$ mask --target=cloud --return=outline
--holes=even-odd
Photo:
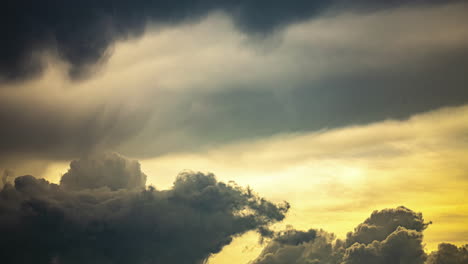
[[[317,230],[311,229],[307,231],[301,231],[292,229],[281,233],[268,244],[257,259],[252,262],[252,264],[278,264],[287,263],[294,264],[327,263],[331,264],[335,263],[339,263],[342,257],[342,252],[340,252],[340,244],[334,245],[333,242],[335,239],[334,235],[321,230]]]
[[[2,79],[10,80],[21,79],[41,72],[44,65],[42,58],[44,52],[52,53],[72,65],[68,74],[77,79],[88,71],[90,66],[109,55],[112,44],[117,41],[131,38],[142,34],[148,21],[164,24],[175,24],[198,19],[216,10],[221,10],[230,14],[236,22],[239,28],[247,32],[267,32],[287,24],[308,18],[330,7],[339,6],[343,8],[368,10],[409,4],[405,1],[372,1],[362,0],[353,5],[340,0],[330,1],[297,1],[293,4],[281,2],[261,1],[213,1],[209,0],[193,1],[102,1],[98,2],[88,0],[84,1],[66,1],[60,2],[50,1],[38,3],[34,1],[11,2],[5,5],[2,9],[0,24],[2,34],[9,37],[3,39],[0,50],[0,75]],[[418,1],[426,5],[428,1]],[[438,1],[429,1],[431,4]]]
[[[294,205],[283,223],[292,225],[299,229],[306,230],[312,226],[332,231],[340,238],[345,238],[348,231],[352,230],[376,208],[392,208],[402,204],[423,211],[426,217],[435,223],[425,233],[425,242],[429,250],[435,250],[440,242],[448,242],[458,245],[468,243],[467,234],[468,209],[465,200],[468,183],[467,171],[468,143],[467,139],[468,123],[468,108],[464,106],[438,110],[414,116],[407,120],[389,120],[362,126],[353,126],[308,133],[286,134],[217,147],[205,152],[195,151],[189,153],[171,154],[141,161],[143,168],[151,174],[172,175],[183,169],[203,170],[209,168],[224,180],[234,180],[240,184],[250,186],[267,197],[278,201],[285,200]],[[172,178],[162,176],[153,179],[165,186],[170,187]],[[221,252],[218,263],[229,263],[229,256]],[[231,255],[242,254],[240,247],[227,250]],[[252,258],[259,254],[257,249],[253,252],[242,253]],[[149,176],[149,183],[154,180]],[[382,195],[395,193],[399,195]]]
[[[466,249],[462,247],[458,248],[453,245],[444,243],[439,245],[439,250],[430,254],[428,259],[424,250],[423,233],[429,223],[425,222],[421,214],[404,207],[398,207],[394,209],[386,209],[379,211],[374,211],[369,218],[355,228],[354,232],[350,232],[345,240],[336,240],[334,235],[321,230],[312,229],[306,232],[292,229],[279,233],[266,247],[252,264],[274,264],[278,263],[303,264],[319,263],[338,264],[388,264],[392,263],[419,264],[446,263],[461,264],[466,263],[467,258]]]
[[[270,242],[251,264],[320,264],[387,264],[396,262],[411,264],[435,264],[439,263],[464,264],[467,257],[466,248],[444,243],[439,245],[439,249],[428,256],[424,251],[423,232],[430,224],[424,220],[423,215],[404,207],[375,211],[343,239],[336,239],[335,235],[322,230],[299,231],[291,228],[281,232],[272,232],[268,228],[271,223],[282,221],[289,208],[289,204],[274,204],[233,183],[226,184],[218,181],[213,174],[185,172],[178,176],[171,189],[160,191],[151,186],[142,190],[144,177],[137,161],[127,159],[115,153],[108,153],[85,158],[71,162],[69,170],[59,185],[28,175],[15,178],[14,185],[7,183],[0,192],[0,221],[2,260],[6,263],[66,263],[204,263],[212,255],[219,252],[237,236],[253,230],[270,237]],[[137,179],[137,183],[128,184],[129,180]],[[111,172],[115,179],[109,177]]]
[[[431,253],[428,258],[427,264],[463,264],[468,263],[468,245],[463,245],[465,246],[458,247],[454,245],[446,243],[440,243],[437,251]]]
[[[27,176],[16,177],[14,184],[7,184],[0,192],[0,247],[2,251],[2,263],[35,263],[42,264],[59,263],[64,264],[81,263],[203,263],[210,255],[218,252],[235,237],[248,231],[266,227],[271,223],[282,220],[288,208],[288,204],[276,205],[257,196],[251,190],[242,188],[232,183],[228,184],[218,182],[213,174],[186,172],[179,175],[170,190],[159,191],[152,187],[142,190],[134,189],[135,185],[141,187],[143,176],[136,163],[114,154],[110,154],[99,158],[94,157],[72,162],[71,167],[67,175],[66,186],[53,184],[45,180]],[[122,178],[129,180],[138,179],[138,184],[121,183]],[[108,178],[110,172],[115,172],[116,179]],[[113,191],[114,187],[124,187]],[[100,184],[89,185],[94,181]],[[80,181],[73,182],[80,177]]]
[[[11,177],[13,173],[11,173],[13,172],[7,169],[5,169],[4,171],[3,169],[1,180],[1,185],[2,187],[8,183],[9,177]]]
[[[370,244],[374,241],[382,241],[388,238],[398,227],[402,227],[408,230],[413,230],[420,233],[426,229],[428,223],[425,223],[421,213],[416,213],[409,209],[404,207],[399,207],[395,209],[387,209],[379,211],[374,211],[369,218],[355,228],[354,232],[347,233],[346,245],[350,246],[356,243],[361,244]]]
[[[75,190],[92,189],[104,187],[108,187],[112,190],[137,188],[142,189],[146,187],[146,175],[141,171],[140,164],[134,160],[129,160],[115,153],[107,153],[72,161],[70,165],[70,169],[61,178],[60,184],[64,189]]]
[[[346,249],[343,263],[350,264],[378,263],[379,264],[392,263],[399,262],[397,263],[416,264],[424,264],[426,257],[423,247],[422,240],[422,233],[400,227],[398,227],[395,231],[390,234],[385,240],[381,241],[374,240],[371,244],[363,244],[357,243]]]
[[[380,211],[374,211],[370,217],[361,224],[356,227],[354,232],[348,233],[345,243],[347,247],[343,259],[343,263],[349,264],[366,263],[394,263],[421,264],[425,262],[426,256],[422,241],[423,236],[422,233],[428,225],[424,220],[421,213],[416,213],[404,207],[399,207],[395,209],[388,209]]]
[[[58,160],[69,160],[96,151],[113,151],[140,158],[152,157],[169,153],[200,150],[222,144],[271,136],[275,134],[303,132],[361,124],[389,119],[404,119],[414,114],[446,106],[456,106],[467,102],[466,80],[468,35],[467,5],[462,3],[424,6],[408,6],[366,13],[341,12],[325,14],[284,27],[282,31],[262,39],[253,39],[239,30],[231,16],[221,12],[215,13],[194,22],[159,28],[151,26],[141,39],[118,42],[107,64],[92,78],[78,82],[69,81],[62,72],[67,67],[52,60],[43,77],[27,82],[0,85],[0,101],[0,163],[6,159],[35,158]]]

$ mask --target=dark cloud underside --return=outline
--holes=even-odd
[[[412,1],[377,1],[363,0],[350,2],[342,0],[320,1],[295,1],[291,2],[258,0],[254,1],[213,0],[143,1],[93,1],[89,0],[79,1],[35,1],[27,0],[15,1],[9,0],[2,4],[0,16],[0,31],[3,37],[0,46],[0,80],[18,80],[36,75],[42,71],[43,65],[41,55],[45,51],[56,55],[72,65],[69,73],[72,78],[78,78],[86,74],[91,66],[109,54],[109,48],[115,41],[135,37],[142,33],[147,22],[171,24],[194,20],[204,16],[213,11],[219,10],[224,11],[232,16],[241,30],[253,33],[267,33],[286,24],[303,20],[330,8],[369,11],[377,9],[404,5],[431,4],[441,2],[428,0]]]
[[[468,65],[466,5],[449,3],[434,5],[435,1],[352,1],[298,1],[291,4],[275,1],[184,1],[89,2],[32,3],[27,9],[28,1],[10,1],[1,10],[9,14],[0,17],[9,23],[0,23],[11,37],[0,43],[4,48],[0,50],[0,72],[5,69],[4,76],[23,78],[29,71],[23,62],[34,63],[30,54],[52,48],[78,72],[97,61],[115,41],[141,35],[148,20],[168,25],[180,33],[150,32],[145,37],[171,42],[172,49],[163,45],[165,54],[161,57],[170,66],[157,68],[158,51],[140,58],[142,65],[111,65],[103,75],[81,82],[70,82],[54,76],[49,84],[42,80],[23,83],[0,84],[0,168],[12,168],[28,159],[70,160],[96,151],[110,150],[141,158],[186,151],[198,151],[221,144],[266,137],[281,133],[305,132],[370,123],[388,119],[405,119],[415,114],[442,107],[462,105],[468,103]],[[211,17],[199,24],[181,25],[203,17],[213,10],[225,11],[234,24],[234,29]],[[245,32],[252,34],[272,33],[279,41],[272,38],[237,43],[238,38],[245,41]],[[180,87],[163,87],[166,74],[170,82],[187,81]],[[119,88],[120,72],[129,77]],[[317,19],[300,24],[294,23],[312,17]],[[193,33],[195,37],[186,39],[180,36]],[[284,32],[271,32],[284,26]]]

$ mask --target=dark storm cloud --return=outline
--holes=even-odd
[[[96,78],[81,82],[68,82],[48,72],[43,79],[32,82],[1,85],[18,89],[0,89],[0,168],[17,168],[30,159],[70,160],[97,150],[114,151],[141,158],[183,151],[198,151],[221,144],[266,137],[281,133],[305,132],[370,123],[388,119],[405,119],[415,114],[441,107],[462,105],[468,103],[468,64],[466,4],[423,7],[412,3],[410,8],[394,9],[362,15],[337,12],[289,27],[283,32],[285,37],[276,47],[263,54],[255,51],[271,40],[267,38],[250,46],[237,43],[237,39],[245,36],[211,17],[204,22],[186,27],[180,25],[178,34],[149,33],[147,37],[163,36],[152,43],[169,42],[172,49],[163,45],[168,66],[155,69],[153,63],[158,57],[143,45],[142,54],[136,56],[144,65],[111,65],[102,79]],[[258,10],[260,2],[236,2],[236,8],[229,8],[220,2],[218,7],[231,15],[237,28],[254,32],[265,32],[294,22],[302,16],[294,16],[298,7],[275,1],[255,16],[249,10]],[[202,16],[208,8],[208,2],[200,2],[199,9],[186,9],[186,16],[176,16],[176,1],[167,3],[169,11],[156,20],[169,23]],[[405,1],[379,1],[373,4],[353,1],[353,7],[343,2],[334,5],[334,10],[375,10],[379,7],[401,6]],[[111,42],[128,35],[112,32],[122,26],[113,21],[126,21],[142,4],[138,1],[128,12],[117,12],[103,28],[110,27]],[[80,18],[89,3],[85,1],[80,8],[72,8],[79,3],[72,3],[61,18],[64,29],[73,26],[66,21],[75,17],[68,13],[76,10],[76,19]],[[56,9],[47,7],[51,24],[38,22],[54,34]],[[90,18],[83,22],[83,32],[99,29]],[[271,11],[283,13],[289,17],[268,16],[272,21],[261,17]],[[264,27],[241,17],[268,21]],[[184,83],[176,87],[160,85],[163,81]],[[106,8],[93,9],[96,14],[106,14]],[[68,43],[56,43],[56,50],[67,47]],[[186,39],[180,36],[192,33],[195,37]],[[318,2],[308,1],[302,5],[312,5]],[[117,2],[116,10],[120,10],[122,2]],[[38,11],[37,20],[45,19]],[[25,2],[11,2],[11,7]],[[79,31],[75,37],[84,40]],[[331,6],[330,1],[318,5]],[[159,82],[162,75],[170,77]],[[136,32],[132,26],[125,30]],[[52,71],[61,66],[53,64]],[[101,7],[104,2],[92,3]],[[30,34],[19,30],[16,34]],[[143,16],[134,16],[139,22]],[[81,49],[72,45],[70,50]],[[107,33],[92,37],[105,37]],[[5,38],[6,43],[15,38]],[[97,95],[92,91],[104,91]],[[85,51],[80,58],[88,56]],[[187,54],[197,53],[193,58]],[[289,8],[275,8],[284,5]],[[14,46],[22,50],[21,45]]]
[[[188,172],[180,174],[175,181],[172,189],[165,191],[158,191],[151,187],[145,190],[127,189],[112,190],[116,182],[126,177],[129,182],[141,176],[136,161],[125,160],[121,157],[110,155],[102,159],[75,161],[69,173],[76,173],[76,166],[81,168],[79,175],[73,175],[80,178],[79,190],[65,190],[63,186],[50,183],[43,179],[37,179],[32,176],[22,176],[15,179],[14,185],[8,184],[0,192],[0,243],[2,263],[13,264],[88,263],[92,264],[119,263],[203,263],[210,255],[218,252],[236,236],[248,231],[260,228],[264,229],[273,222],[282,220],[289,205],[275,205],[255,195],[251,191],[232,184],[225,184],[216,180],[214,175]],[[105,173],[116,172],[117,179],[109,179]],[[91,185],[102,175],[105,177],[98,186]],[[94,189],[85,189],[84,186],[101,187]],[[95,173],[93,176],[81,174],[85,171],[90,174]]]
[[[260,0],[256,1],[208,0],[188,1],[184,0],[174,1],[147,1],[143,0],[131,1],[93,1],[89,0],[79,1],[39,1],[27,0],[23,1],[7,1],[2,4],[0,16],[0,31],[3,37],[0,46],[0,80],[15,80],[27,78],[41,72],[44,66],[42,58],[44,52],[51,53],[71,64],[70,75],[74,79],[88,73],[89,67],[109,55],[112,44],[116,41],[130,38],[140,35],[149,20],[156,23],[171,24],[194,20],[216,10],[225,11],[233,17],[239,29],[251,33],[267,33],[284,25],[305,19],[332,7],[340,9],[370,11],[381,8],[400,6],[406,4],[416,5],[441,2],[428,0],[412,1],[378,1],[362,0],[350,2],[342,0],[300,1],[289,2]]]
[[[310,230],[306,232],[295,230],[289,230],[279,234],[269,243],[261,254],[253,263],[258,264],[278,264],[282,263],[297,264],[319,263],[336,264],[384,264],[399,263],[404,264],[443,263],[464,264],[467,260],[466,247],[458,248],[450,244],[441,244],[438,251],[431,253],[428,258],[424,251],[423,232],[429,224],[424,221],[421,213],[416,213],[404,207],[399,207],[394,209],[387,209],[373,212],[371,216],[355,228],[354,232],[350,232],[345,240],[336,240],[334,236],[321,230]]]

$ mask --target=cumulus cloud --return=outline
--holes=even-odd
[[[421,232],[427,227],[428,223],[425,223],[421,213],[416,213],[409,209],[404,207],[399,207],[395,209],[387,209],[373,212],[370,217],[356,227],[354,231],[347,234],[346,244],[349,246],[356,243],[361,244],[369,244],[376,240],[379,241],[383,241],[399,227],[402,227],[408,230],[414,230],[417,232]]]
[[[442,243],[438,245],[438,250],[430,254],[428,258],[427,264],[464,264],[468,263],[468,244],[460,247],[450,244],[446,243]]]
[[[106,153],[88,157],[79,160],[75,160],[71,162],[69,170],[61,178],[60,184],[63,188],[72,190],[95,189],[93,188],[107,187],[112,190],[140,188],[140,189],[145,188],[147,176],[142,172],[139,162],[134,160],[129,160],[116,153]]]
[[[227,184],[217,181],[213,174],[186,172],[179,175],[170,190],[159,191],[152,187],[141,190],[144,178],[136,161],[130,161],[112,153],[99,158],[89,158],[72,162],[70,170],[59,185],[29,175],[16,178],[14,184],[7,183],[0,192],[0,247],[2,251],[2,263],[36,264],[101,263],[203,263],[210,255],[218,252],[236,236],[255,229],[265,229],[271,223],[282,220],[289,206],[285,204],[277,205],[259,197],[250,190],[238,186],[233,183]],[[109,178],[111,172],[116,174],[116,179]]]
[[[430,223],[425,220],[422,215],[403,206],[374,212],[343,239],[337,239],[334,234],[321,230],[300,231],[291,228],[280,232],[274,232],[269,229],[270,224],[283,220],[290,204],[275,204],[258,196],[248,188],[243,188],[232,182],[228,183],[219,182],[214,175],[194,172],[183,172],[176,179],[171,189],[158,191],[153,187],[145,188],[146,175],[142,173],[139,163],[114,153],[107,153],[72,161],[68,172],[64,175],[59,185],[29,175],[17,177],[12,184],[7,181],[0,193],[0,247],[2,251],[2,260],[6,263],[28,264],[33,263],[43,264],[60,263],[64,264],[85,263],[95,264],[160,263],[205,263],[210,256],[221,251],[235,237],[254,229],[269,241],[263,251],[251,264],[372,264],[390,264],[395,262],[405,264],[466,264],[468,259],[467,246],[457,247],[447,243],[440,244],[438,250],[428,255],[424,251],[423,233]]]
[[[336,239],[334,235],[321,230],[312,229],[306,232],[293,229],[278,233],[275,238],[271,240],[261,254],[252,264],[274,264],[278,263],[299,264],[324,263],[331,264],[389,264],[393,263],[410,264],[422,264],[445,263],[464,264],[467,260],[467,254],[466,247],[459,248],[450,244],[439,244],[439,250],[430,254],[428,259],[424,250],[423,233],[429,223],[425,222],[421,213],[417,213],[405,207],[399,207],[394,209],[386,209],[379,211],[375,211],[361,224],[356,227],[354,231],[349,233],[345,240]]]
[[[368,244],[360,243],[356,243],[347,248],[343,259],[343,263],[348,264],[363,264],[367,263],[380,264],[392,263],[413,264],[420,264],[424,263],[426,256],[423,248],[422,239],[422,233],[399,226],[398,228],[382,241],[376,240]]]
[[[396,263],[394,262],[413,264],[424,263],[425,259],[425,254],[422,242],[422,233],[428,225],[424,220],[421,213],[416,213],[409,209],[404,207],[399,207],[395,209],[387,209],[379,211],[374,211],[369,218],[355,228],[354,232],[348,233],[345,243],[347,247],[343,260],[345,264],[364,263]]]
[[[254,264],[281,264],[285,263],[292,264],[330,263],[328,264],[339,263],[342,257],[342,250],[339,242],[335,244],[333,243],[335,239],[334,235],[321,230],[317,230],[311,229],[307,231],[301,231],[292,229],[284,232],[280,232],[266,247],[258,258],[251,263]]]

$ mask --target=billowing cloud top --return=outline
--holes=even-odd
[[[416,213],[404,207],[399,207],[395,209],[388,209],[380,211],[374,211],[371,216],[362,223],[356,227],[354,232],[348,233],[346,242],[349,247],[355,243],[364,244],[370,244],[375,240],[380,241],[384,240],[399,227],[403,227],[410,230],[414,230],[421,233],[427,227],[428,223],[425,223],[421,213]]]
[[[62,177],[60,183],[61,186],[66,189],[76,190],[91,189],[103,187],[107,187],[112,190],[140,188],[141,189],[145,188],[147,176],[141,171],[140,164],[134,160],[129,160],[115,153],[108,153],[95,156],[87,157],[83,159],[71,161],[70,168]]]
[[[428,257],[424,251],[424,246],[422,242],[423,232],[429,224],[425,222],[421,214],[404,207],[400,207],[393,209],[386,209],[379,211],[374,211],[371,216],[355,228],[355,232],[350,232],[345,240],[336,240],[334,235],[321,230],[312,229],[306,232],[293,229],[278,233],[276,238],[272,240],[257,259],[252,264],[278,264],[282,263],[295,264],[306,264],[310,263],[321,264],[385,264],[395,263],[408,264],[440,264],[445,263],[462,264],[467,263],[468,257],[466,246],[459,248],[450,244],[441,244],[438,251],[434,252]]]
[[[440,264],[451,263],[456,264],[460,263],[463,264],[468,263],[468,245],[466,245],[459,247],[446,243],[441,243],[438,248],[438,251],[434,252],[429,255],[427,263],[430,264]]]

